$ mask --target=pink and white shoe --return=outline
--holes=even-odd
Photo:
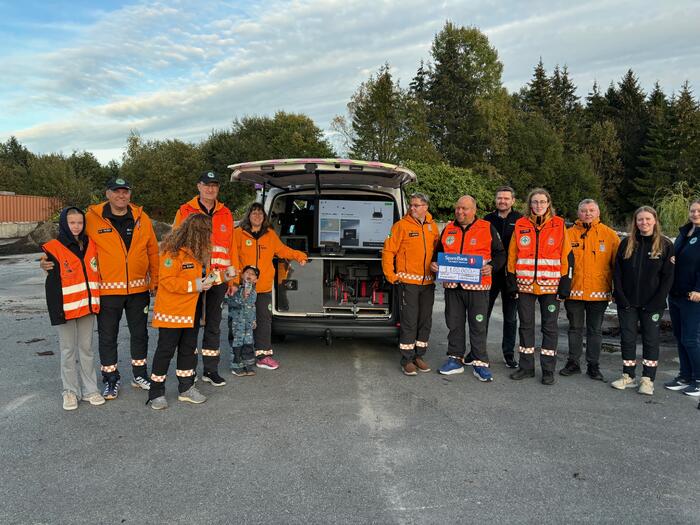
[[[274,359],[270,356],[265,356],[257,361],[256,364],[257,367],[272,370],[276,370],[279,366],[279,362]]]

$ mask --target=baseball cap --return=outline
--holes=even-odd
[[[198,181],[205,184],[214,183],[220,184],[221,181],[218,175],[213,171],[208,171],[201,174]]]
[[[259,277],[260,272],[258,268],[254,266],[250,265],[246,265],[241,272],[241,275],[247,271],[248,270],[252,270],[256,275],[256,277]]]
[[[111,190],[121,189],[121,188],[130,190],[132,189],[130,183],[122,178],[119,177],[111,179],[107,182],[106,189]]]

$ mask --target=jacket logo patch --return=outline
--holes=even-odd
[[[246,239],[246,243],[245,241],[246,246],[252,246],[253,243],[251,239]]]
[[[475,245],[477,244],[477,240],[476,238],[472,238],[471,240],[470,238],[470,245]]]
[[[194,269],[195,265],[192,263],[184,263],[186,264],[182,264],[182,269],[185,270],[190,269]]]
[[[458,233],[458,230],[454,230],[455,229],[451,230],[448,230],[447,233],[449,235],[454,235]]]
[[[91,258],[91,259],[89,263],[92,270],[96,272],[98,269],[98,265],[97,260],[95,257]]]
[[[420,234],[417,232],[409,232],[408,235],[410,237],[418,237]]]
[[[556,243],[555,242],[554,238],[549,238],[547,242],[548,244],[548,245],[552,246]]]
[[[221,224],[220,229],[222,232],[226,232],[227,230],[227,228],[225,224]]]
[[[697,241],[697,237],[694,237],[690,239],[689,244],[692,245],[696,243]]]
[[[520,238],[520,244],[523,246],[528,246],[531,242],[531,238],[528,236],[524,236]]]
[[[113,231],[112,228],[103,228],[105,229],[100,229],[98,230],[98,234],[109,233]]]
[[[599,251],[601,252],[605,252],[606,250],[606,249],[605,245],[603,241],[600,241],[599,246]]]
[[[69,261],[65,260],[63,262],[64,269],[66,272],[67,273],[72,273],[73,271],[70,267]]]
[[[445,240],[445,244],[448,246],[451,246],[455,241],[455,237],[452,235],[448,235]]]
[[[172,266],[173,262],[171,258],[166,258],[164,262],[164,266],[167,268],[169,268]]]
[[[572,242],[571,245],[572,248],[578,248],[580,245],[580,243],[576,242]]]
[[[531,232],[531,229],[524,229],[519,231],[520,234],[526,234]]]
[[[432,225],[430,224],[428,224],[428,231],[431,231],[432,233]]]

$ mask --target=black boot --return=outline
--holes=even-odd
[[[542,374],[542,381],[541,379],[542,384],[547,385],[552,385],[556,382],[555,381],[554,373],[550,371],[543,371]]]
[[[576,362],[572,360],[567,360],[565,367],[560,370],[559,374],[563,376],[570,376],[576,374],[580,374],[581,370],[580,365]]]
[[[518,370],[511,374],[510,373],[510,378],[514,380],[521,380],[525,378],[530,378],[535,377],[535,374],[534,369],[530,370],[519,368]]]
[[[602,374],[599,369],[599,365],[596,363],[594,364],[590,362],[587,366],[587,370],[586,374],[592,379],[604,382],[607,382]]]

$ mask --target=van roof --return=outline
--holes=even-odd
[[[267,160],[234,164],[227,167],[232,170],[231,181],[237,181],[264,184],[283,189],[316,186],[316,175],[321,186],[376,186],[390,188],[397,188],[417,180],[414,172],[406,168],[392,164],[377,162],[346,159],[328,159],[306,158],[304,159],[285,159]]]

